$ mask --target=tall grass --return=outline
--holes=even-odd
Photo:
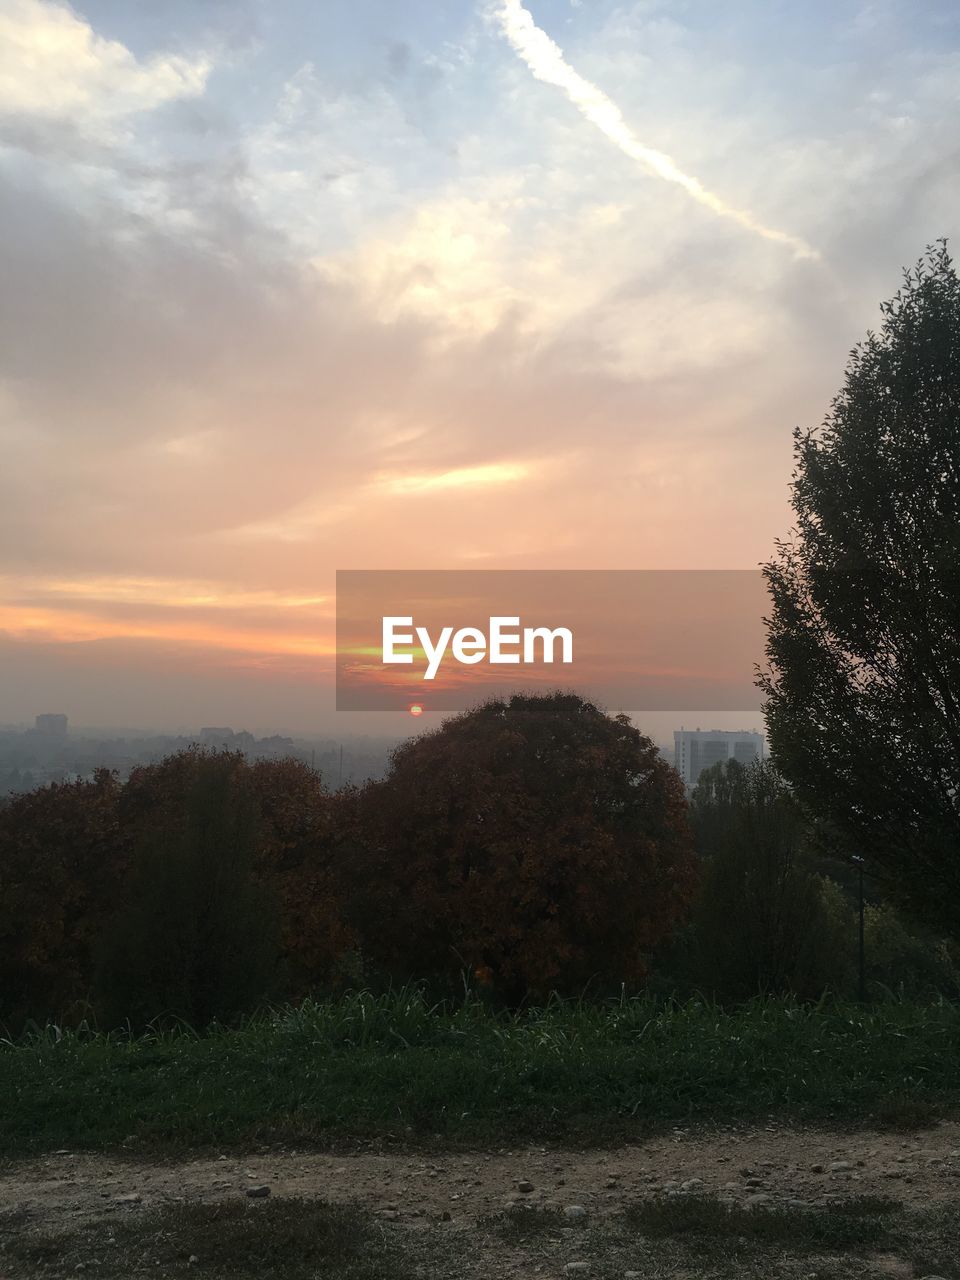
[[[414,986],[379,996],[363,992],[264,1013],[235,1028],[159,1029],[140,1035],[39,1027],[0,1045],[0,1152],[14,1154],[61,1146],[108,1147],[130,1140],[157,1145],[221,1145],[269,1141],[300,1143],[363,1139],[505,1144],[523,1139],[605,1141],[692,1121],[721,1123],[777,1117],[806,1121],[862,1122],[877,1118],[891,1094],[903,1098],[917,1114],[960,1107],[960,1009],[946,1003],[923,1006],[893,1001],[867,1007],[844,1003],[801,1004],[781,999],[758,999],[731,1012],[701,1000],[664,1004],[645,997],[593,1002],[558,1000],[513,1014],[498,1012],[468,994],[460,1002],[432,1003]]]

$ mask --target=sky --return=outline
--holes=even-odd
[[[115,0],[0,0],[0,724],[58,710],[85,724],[320,729],[331,726],[336,569],[753,569],[790,528],[791,429],[822,421],[849,354],[929,241],[956,234],[960,201],[960,12],[953,3],[658,0],[353,0],[168,0],[161,5]]]

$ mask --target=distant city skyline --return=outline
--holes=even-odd
[[[259,732],[244,726],[180,726],[173,728],[72,725],[64,712],[37,713],[32,724],[0,724],[0,798],[48,784],[92,779],[98,769],[108,769],[124,780],[136,766],[152,763],[179,750],[197,745],[207,750],[239,751],[250,759],[295,758],[317,769],[328,787],[361,782],[384,775],[392,749],[410,735],[437,727],[442,717],[435,713],[432,724],[406,717],[391,730],[378,731],[368,722],[366,732]],[[695,784],[700,771],[718,760],[732,758],[744,763],[765,756],[764,736],[749,730],[673,730],[673,742],[641,725],[655,743],[664,760],[676,767],[689,791]],[[681,739],[686,744],[698,738],[701,750],[681,750]]]

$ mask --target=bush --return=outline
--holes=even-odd
[[[868,905],[865,911],[865,948],[866,976],[872,992],[884,989],[903,997],[915,999],[931,999],[942,995],[952,999],[960,999],[960,970],[955,949],[949,941],[912,931],[894,909],[886,905]]]

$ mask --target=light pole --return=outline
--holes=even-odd
[[[864,927],[865,914],[864,891],[864,865],[862,857],[854,856],[852,860],[856,863],[858,870],[858,998],[861,1003],[866,1003],[865,960]]]

